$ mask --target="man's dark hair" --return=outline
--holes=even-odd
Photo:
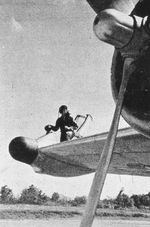
[[[61,115],[66,108],[67,110],[67,106],[66,105],[62,105],[59,109],[59,112]]]

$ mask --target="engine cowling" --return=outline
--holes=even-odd
[[[150,138],[150,46],[146,52],[144,56],[136,60],[136,69],[134,73],[130,77],[128,82],[127,89],[124,100],[123,105],[123,109],[121,114],[128,124],[144,135]],[[116,49],[113,56],[111,72],[111,84],[113,96],[116,102],[118,96],[119,90],[121,83],[123,71],[124,59]],[[139,16],[144,17],[148,15],[150,11],[150,0],[145,0],[138,3],[134,9],[131,14]]]
[[[130,125],[137,130],[143,134],[148,137],[150,137],[150,47],[147,51],[146,55],[136,61],[137,70],[131,75],[129,79],[125,96],[123,104],[122,116],[127,122]],[[111,83],[113,96],[116,102],[118,95],[122,77],[124,60],[119,52],[115,50],[112,63],[111,78]]]

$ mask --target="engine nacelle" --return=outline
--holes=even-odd
[[[143,134],[148,137],[150,137],[150,46],[147,51],[146,55],[141,58],[136,62],[137,68],[135,72],[131,75],[129,79],[125,96],[123,104],[122,116],[127,122],[130,125],[137,130]],[[114,54],[112,63],[112,67],[111,84],[112,88],[113,96],[116,102],[118,95],[122,77],[124,60],[121,55],[118,51],[115,51]]]

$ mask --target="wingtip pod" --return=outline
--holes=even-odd
[[[9,152],[10,154],[15,160],[26,163],[27,164],[32,164],[37,157],[38,155],[38,145],[36,140],[31,139],[24,137],[16,137],[10,142],[9,147]]]

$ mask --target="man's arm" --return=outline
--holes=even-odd
[[[79,127],[78,126],[74,120],[73,119],[72,117],[71,121],[72,119],[72,124],[73,130],[75,130]]]
[[[78,124],[77,126],[76,121],[75,123],[72,117],[69,117],[69,125],[71,126],[65,126],[65,130],[68,131],[73,131],[77,129],[78,128]]]
[[[56,124],[55,126],[51,125],[47,125],[45,126],[46,134],[48,134],[52,131],[57,131],[59,128],[59,122],[57,119]]]
[[[56,131],[58,130],[60,126],[59,119],[57,119],[55,126],[52,126],[51,124],[51,130]]]

